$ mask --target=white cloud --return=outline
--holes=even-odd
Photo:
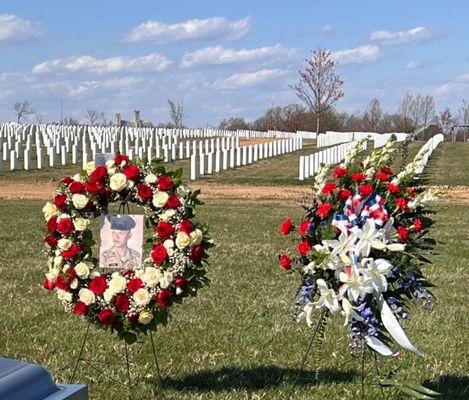
[[[268,46],[251,49],[243,49],[237,50],[230,48],[226,48],[222,46],[206,47],[184,55],[180,67],[185,68],[201,65],[215,65],[230,64],[254,62],[269,61],[288,58],[295,50],[282,47],[279,43],[274,46]]]
[[[380,58],[380,50],[378,46],[374,45],[363,45],[355,48],[340,50],[332,53],[332,55],[335,61],[337,61],[340,65],[359,64],[363,64],[375,61]]]
[[[51,60],[38,64],[34,66],[32,72],[37,75],[51,73],[80,72],[78,71],[100,74],[123,72],[148,72],[152,71],[161,72],[167,69],[173,63],[166,56],[156,53],[145,56],[134,58],[119,56],[107,58],[97,58],[87,55],[65,59],[59,59]]]
[[[413,44],[419,44],[427,42],[432,40],[436,38],[436,34],[425,27],[420,26],[404,31],[393,32],[384,30],[376,31],[371,33],[370,40],[371,40],[378,44],[385,45]]]
[[[260,85],[268,81],[284,76],[288,72],[280,69],[262,69],[257,71],[253,72],[236,73],[226,78],[222,78],[218,79],[214,82],[213,87],[217,89],[229,89],[248,88]]]
[[[461,75],[457,77],[457,81],[461,82],[465,82],[469,83],[469,74],[465,74]]]
[[[416,69],[422,68],[425,65],[422,61],[414,60],[407,63],[406,68],[407,69],[411,70]]]
[[[333,32],[333,28],[329,25],[327,24],[325,25],[317,28],[316,31],[317,32],[322,34],[327,35],[331,34]]]
[[[39,24],[21,18],[12,14],[0,14],[0,43],[11,45],[21,44],[36,39],[42,35],[42,30]]]
[[[197,40],[237,40],[245,36],[250,31],[250,18],[246,18],[236,21],[230,22],[224,17],[216,17],[207,19],[195,19],[173,24],[168,24],[163,22],[150,20],[135,27],[128,33],[124,37],[124,41],[130,43],[165,44],[178,43]]]

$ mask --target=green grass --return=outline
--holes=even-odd
[[[200,292],[200,296],[175,307],[172,320],[157,332],[157,345],[161,370],[164,377],[164,395],[152,395],[152,386],[157,378],[149,378],[136,389],[134,399],[164,398],[169,399],[284,399],[291,386],[300,360],[306,349],[311,331],[304,325],[291,321],[292,293],[298,284],[295,276],[286,273],[278,267],[276,255],[288,246],[278,233],[278,226],[285,217],[299,218],[301,213],[297,205],[272,201],[240,201],[220,200],[208,202],[200,208],[200,218],[211,224],[218,247],[214,250],[209,269],[212,284]],[[47,260],[41,253],[42,202],[28,201],[3,201],[0,205],[0,275],[2,284],[0,288],[0,349],[2,356],[43,364],[58,381],[66,382],[78,353],[85,326],[77,317],[65,314],[58,301],[40,287]],[[424,359],[405,352],[401,361],[383,360],[383,370],[400,366],[399,378],[426,385],[444,393],[444,399],[469,399],[469,353],[467,293],[469,246],[469,206],[440,206],[436,215],[437,223],[432,233],[440,242],[433,257],[434,264],[427,269],[427,274],[437,286],[434,291],[436,302],[433,310],[427,313],[415,307],[407,327],[410,338],[426,355]],[[320,363],[316,366],[310,361],[292,399],[349,399],[360,398],[359,360],[351,360],[347,349],[346,330],[342,326],[342,317],[329,324],[324,345],[320,350]],[[110,335],[93,327],[86,354],[109,364],[123,361],[121,344]],[[126,391],[83,366],[79,371],[77,381],[89,384],[92,399],[127,399]],[[136,363],[143,366],[151,360],[149,345],[133,345],[130,351]],[[379,398],[379,391],[368,375],[367,399]],[[323,380],[317,385],[310,376],[317,366],[320,370]],[[388,392],[388,399],[401,399],[393,392]],[[124,380],[123,371],[116,376]]]

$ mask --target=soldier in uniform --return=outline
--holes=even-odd
[[[128,247],[128,241],[132,235],[131,231],[136,225],[132,217],[128,215],[107,215],[106,217],[110,223],[111,227],[113,246],[102,253],[102,268],[114,268],[127,270],[136,268],[140,266],[141,254],[135,250]]]

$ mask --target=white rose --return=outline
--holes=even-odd
[[[78,286],[78,279],[75,278],[70,284],[70,288],[72,289],[76,289]]]
[[[194,231],[190,233],[191,244],[198,245],[202,242],[203,236],[202,231],[199,229],[195,229]]]
[[[59,300],[67,302],[71,302],[72,300],[72,294],[69,292],[59,289],[57,291],[57,296]]]
[[[83,288],[78,292],[79,300],[86,304],[87,306],[94,303],[95,301],[95,297],[94,293],[90,290],[85,288]]]
[[[65,264],[62,269],[62,272],[65,273],[66,273],[69,268],[70,270],[70,264]]]
[[[161,280],[160,278],[160,286],[163,290],[164,289],[168,288],[171,284],[173,280],[173,275],[171,272],[167,271],[166,272],[165,271]]]
[[[188,187],[184,185],[179,185],[181,186],[177,187],[176,191],[179,196],[185,196],[189,194],[190,192],[189,188]]]
[[[174,241],[170,239],[168,239],[164,241],[163,245],[166,249],[167,250],[174,248]]]
[[[177,235],[176,240],[175,242],[177,247],[182,250],[190,244],[190,238],[187,234],[183,232],[179,232]]]
[[[138,322],[144,325],[148,325],[153,319],[153,315],[148,311],[144,310],[146,311],[142,311],[139,315]]]
[[[85,208],[88,203],[89,200],[85,195],[81,194],[73,194],[72,199],[73,204],[76,209],[81,209]]]
[[[127,283],[126,277],[121,276],[118,272],[115,276],[114,274],[113,277],[109,283],[109,289],[116,293],[119,293],[124,291],[126,287]]]
[[[93,161],[88,162],[85,166],[84,169],[88,174],[89,176],[92,173],[95,168],[95,162]]]
[[[126,186],[128,189],[132,189],[134,187],[135,183],[133,180],[128,180]]]
[[[56,271],[54,270],[49,270],[49,272],[45,275],[47,280],[52,282],[56,282],[57,277],[58,275]]]
[[[47,222],[50,218],[59,214],[59,211],[55,205],[56,204],[50,203],[52,202],[47,202],[43,208],[42,211]]]
[[[114,167],[112,168],[108,168],[108,174],[109,176],[113,176],[116,172],[116,168]]]
[[[109,159],[111,160],[107,160],[105,163],[105,166],[108,168],[113,168],[115,166],[115,162],[114,159]]]
[[[157,179],[157,176],[153,174],[150,174],[146,176],[144,180],[147,184],[151,184],[156,183]]]
[[[79,262],[75,267],[75,271],[78,278],[82,279],[86,279],[89,277],[90,271],[90,270],[87,264],[83,262]]]
[[[59,249],[63,250],[67,250],[71,247],[72,243],[69,239],[65,238],[62,238],[58,240],[58,244],[57,245]]]
[[[116,173],[110,177],[110,188],[115,191],[119,192],[125,188],[127,183],[127,179],[125,175],[122,173]]]
[[[92,279],[96,277],[102,275],[97,271],[93,271],[92,273],[91,271],[90,278],[91,279]]]
[[[75,182],[79,182],[81,181],[81,177],[80,174],[76,173],[78,174],[74,174],[72,178]]]
[[[53,265],[56,267],[60,267],[61,266],[63,261],[63,257],[61,256],[58,256],[54,257],[53,261]]]
[[[169,198],[169,196],[166,192],[162,191],[158,191],[154,196],[153,199],[153,205],[160,208],[165,206]]]
[[[167,221],[173,217],[176,213],[177,212],[173,209],[167,209],[161,216],[160,214],[160,219],[166,221]]]
[[[146,267],[145,270],[144,274],[142,275],[142,279],[146,286],[153,288],[154,287],[158,284],[162,275],[160,271],[157,269],[153,267]]]
[[[77,231],[84,231],[87,227],[88,226],[90,221],[87,219],[80,217],[75,217],[73,221],[74,226]]]
[[[108,304],[112,303],[113,297],[114,299],[115,294],[112,290],[108,288],[108,290],[107,288],[103,294],[104,299]]]
[[[148,304],[150,300],[150,295],[148,291],[144,288],[140,288],[133,294],[133,298],[135,302],[138,306],[143,306]]]

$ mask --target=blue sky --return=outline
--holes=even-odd
[[[46,120],[59,120],[61,102],[64,115],[82,120],[86,108],[91,107],[105,112],[110,119],[117,112],[130,119],[133,109],[141,109],[142,119],[160,122],[169,120],[166,99],[183,100],[187,115],[186,124],[193,127],[217,123],[224,117],[243,116],[250,121],[269,107],[298,101],[288,86],[296,81],[303,59],[319,46],[330,49],[338,62],[338,72],[344,80],[345,95],[336,108],[352,112],[363,109],[371,98],[378,97],[387,111],[394,111],[405,92],[435,95],[438,110],[448,106],[456,111],[465,97],[469,101],[469,23],[469,1],[314,1],[174,1],[170,2],[142,0],[58,1],[1,1],[0,10],[0,120],[13,119],[12,105],[18,100],[28,99]]]

